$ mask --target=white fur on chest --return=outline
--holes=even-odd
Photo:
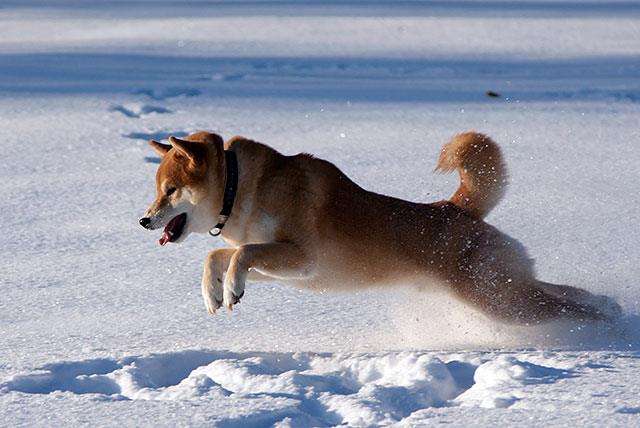
[[[239,222],[231,227],[224,231],[223,236],[224,241],[235,247],[249,243],[254,243],[271,242],[275,241],[276,234],[278,223],[277,219],[272,215],[261,209],[256,215],[250,215],[242,206],[238,214],[243,215]]]

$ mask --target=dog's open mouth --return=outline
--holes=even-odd
[[[178,215],[171,219],[164,229],[161,237],[159,240],[159,244],[162,246],[169,242],[173,242],[179,238],[183,231],[187,218],[187,213],[183,213]]]

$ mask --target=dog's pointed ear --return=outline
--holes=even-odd
[[[158,142],[154,140],[151,140],[147,143],[153,148],[156,153],[162,157],[164,157],[168,151],[172,148],[172,146]]]
[[[169,136],[169,141],[171,145],[177,152],[179,154],[185,157],[191,161],[195,165],[200,164],[202,160],[201,156],[202,154],[202,144],[197,142],[189,141],[180,139],[173,136]]]

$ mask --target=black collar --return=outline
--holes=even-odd
[[[223,205],[218,218],[218,223],[209,232],[210,236],[219,236],[230,215],[233,207],[237,191],[238,183],[238,167],[237,158],[235,152],[229,150],[225,150],[225,166],[226,174],[223,201]]]

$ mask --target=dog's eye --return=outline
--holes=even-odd
[[[166,192],[166,196],[171,196],[176,190],[176,188],[174,187],[170,187],[172,188],[168,188]]]

